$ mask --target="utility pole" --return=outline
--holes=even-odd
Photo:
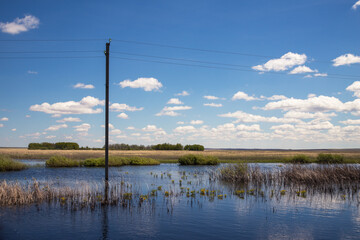
[[[106,43],[106,49],[105,53],[106,59],[106,90],[105,109],[106,107],[105,114],[105,185],[107,188],[109,179],[108,172],[108,167],[109,147],[109,61],[110,49],[110,45],[111,39],[108,40],[110,41]]]

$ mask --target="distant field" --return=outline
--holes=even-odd
[[[309,156],[314,161],[318,153],[326,153],[339,154],[343,155],[346,163],[360,163],[360,149],[349,150],[345,149],[346,150],[206,150],[203,152],[175,151],[161,151],[155,150],[131,151],[111,150],[109,155],[127,157],[134,156],[147,157],[156,159],[163,163],[168,162],[177,162],[179,157],[189,153],[196,154],[210,155],[218,157],[221,162],[274,162],[272,163],[281,162],[287,162],[293,155],[302,154]],[[22,148],[0,148],[0,155],[7,155],[15,159],[47,159],[55,155],[65,156],[72,159],[77,159],[81,160],[84,159],[104,156],[104,150],[29,150]]]

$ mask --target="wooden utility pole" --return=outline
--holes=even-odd
[[[106,90],[105,109],[106,107],[105,114],[105,182],[107,186],[109,178],[108,173],[108,167],[109,147],[109,61],[110,49],[110,45],[111,39],[108,40],[110,41],[106,43],[106,49],[105,53],[106,57]]]

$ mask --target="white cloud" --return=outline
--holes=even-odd
[[[183,102],[182,102],[177,98],[172,98],[166,103],[169,104],[175,104],[176,105],[183,104]]]
[[[121,134],[123,132],[119,129],[114,129],[110,131],[110,134],[117,135]]]
[[[14,35],[19,33],[29,31],[27,30],[38,28],[40,22],[39,19],[34,16],[30,15],[25,15],[25,17],[23,18],[17,18],[12,22],[5,22],[7,23],[0,22],[0,28],[2,32]]]
[[[337,116],[337,114],[335,113],[328,113],[318,112],[312,113],[308,112],[290,111],[284,114],[285,119],[286,118],[299,119],[310,119],[314,118],[319,119],[330,119],[330,117]]]
[[[308,57],[304,54],[300,54],[289,52],[285,54],[280,58],[276,59],[272,59],[262,65],[253,66],[252,69],[263,72],[270,71],[284,71],[292,67],[297,65],[301,65],[305,63]]]
[[[64,118],[60,120],[55,121],[61,123],[70,122],[81,122],[81,119],[79,118],[67,117],[69,118]]]
[[[354,92],[354,94],[353,95],[359,98],[360,98],[360,81],[356,81],[354,82],[345,89],[348,91]]]
[[[0,121],[6,121],[10,120],[6,117],[4,117],[0,119]]]
[[[87,96],[82,99],[78,102],[72,101],[64,102],[60,102],[52,104],[50,104],[46,102],[39,105],[38,104],[30,106],[30,110],[32,111],[36,111],[43,112],[49,114],[55,114],[59,116],[59,115],[66,114],[92,114],[101,113],[103,109],[99,108],[94,109],[94,107],[101,105],[104,105],[104,101],[97,98],[95,98],[91,96]]]
[[[118,118],[127,119],[129,118],[127,114],[125,113],[121,113],[117,115]]]
[[[0,124],[0,127],[4,127],[4,125],[2,124]]]
[[[30,74],[38,74],[38,72],[36,71],[28,70],[27,73]]]
[[[47,139],[52,139],[57,137],[54,135],[50,135],[45,137]]]
[[[273,96],[266,98],[269,100],[283,100],[287,99],[287,97],[283,95],[273,95]]]
[[[130,135],[134,136],[138,137],[142,135],[139,133],[134,133]]]
[[[127,87],[134,88],[142,88],[146,91],[149,91],[158,90],[163,86],[161,82],[154,78],[138,78],[138,79],[133,81],[129,80],[125,80],[119,83],[119,85],[123,88]]]
[[[109,125],[109,129],[115,129],[114,125],[110,123],[109,123],[108,127]],[[105,128],[105,125],[101,125],[102,128]]]
[[[27,118],[28,118],[32,117],[29,115],[24,116]]]
[[[76,126],[74,126],[75,130],[75,131],[82,132],[88,132],[88,131],[91,127],[91,125],[87,123],[83,123],[83,124]]]
[[[212,103],[205,103],[202,105],[212,107],[222,107],[223,105],[219,103],[220,104]]]
[[[183,91],[180,93],[174,94],[177,96],[186,96],[190,95],[187,91]]]
[[[297,122],[301,122],[301,121],[297,119],[287,118],[267,117],[262,116],[258,115],[255,115],[243,112],[244,111],[237,111],[232,113],[230,112],[225,114],[221,114],[217,116],[224,117],[233,118],[238,119],[234,122],[271,122],[284,123]]]
[[[181,125],[186,123],[182,121],[179,121],[178,120],[177,124]]]
[[[203,98],[210,100],[218,100],[219,98],[220,97],[212,96],[203,96]]]
[[[360,124],[360,119],[348,119],[344,121],[340,121],[340,123],[347,125],[356,125]]]
[[[360,4],[360,0],[356,2],[352,7],[352,9],[356,10],[358,6],[359,8]]]
[[[204,123],[204,121],[200,120],[192,120],[190,123],[190,124],[195,125],[200,125]]]
[[[131,126],[127,127],[128,130],[135,130],[135,127]]]
[[[159,128],[154,125],[147,125],[146,127],[142,128],[143,131],[152,133],[153,135],[158,136],[162,136],[166,135],[166,132],[161,128]]]
[[[126,104],[113,103],[112,105],[111,103],[110,110],[117,112],[130,111],[132,112],[135,111],[141,111],[145,108],[142,107],[138,108],[129,106]]]
[[[250,96],[247,94],[241,91],[238,91],[237,93],[233,95],[232,99],[233,101],[236,100],[244,100],[249,101],[258,100],[257,98]]]
[[[360,63],[360,57],[349,53],[340,56],[332,60],[333,62],[333,66],[338,67],[336,66],[348,65],[356,63]]]
[[[155,115],[158,116],[177,116],[180,114],[176,112],[174,111],[179,111],[192,109],[192,107],[188,106],[177,106],[169,107],[165,106],[160,112]]]
[[[74,85],[74,88],[87,89],[94,89],[95,87],[91,84],[87,84],[87,85],[83,83],[76,83],[78,84]]]
[[[180,133],[184,134],[191,133],[196,131],[195,127],[191,126],[178,126],[180,127],[176,127],[173,131],[176,133]]]
[[[53,125],[46,129],[44,130],[47,131],[56,131],[62,128],[66,128],[69,126],[66,124],[62,124],[58,125]]]
[[[317,72],[317,70],[314,70],[304,65],[303,66],[299,66],[293,69],[289,74],[297,74],[310,73]]]
[[[326,77],[329,75],[326,73],[315,73],[314,76],[317,77]]]
[[[10,130],[12,131],[16,131],[18,129],[14,128],[12,129]]]

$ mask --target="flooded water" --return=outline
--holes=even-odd
[[[360,239],[360,210],[357,199],[337,194],[314,193],[303,198],[287,191],[280,195],[280,189],[261,189],[262,194],[253,194],[248,189],[244,189],[245,195],[235,195],[233,186],[209,179],[209,173],[215,171],[217,167],[199,166],[180,166],[176,164],[162,164],[158,166],[127,166],[110,169],[110,185],[121,183],[128,186],[135,195],[149,195],[156,190],[156,194],[140,204],[137,200],[133,205],[125,207],[117,206],[104,206],[93,210],[88,208],[74,210],[70,207],[57,204],[47,204],[13,207],[2,207],[0,213],[0,239],[231,239]],[[20,172],[0,173],[0,180],[15,181],[25,184],[35,179],[41,183],[50,183],[56,186],[69,186],[81,188],[84,184],[100,190],[103,186],[104,168],[71,168],[57,169],[45,168],[43,161],[32,161],[33,167]],[[275,170],[280,167],[276,164],[260,164],[261,168]]]

